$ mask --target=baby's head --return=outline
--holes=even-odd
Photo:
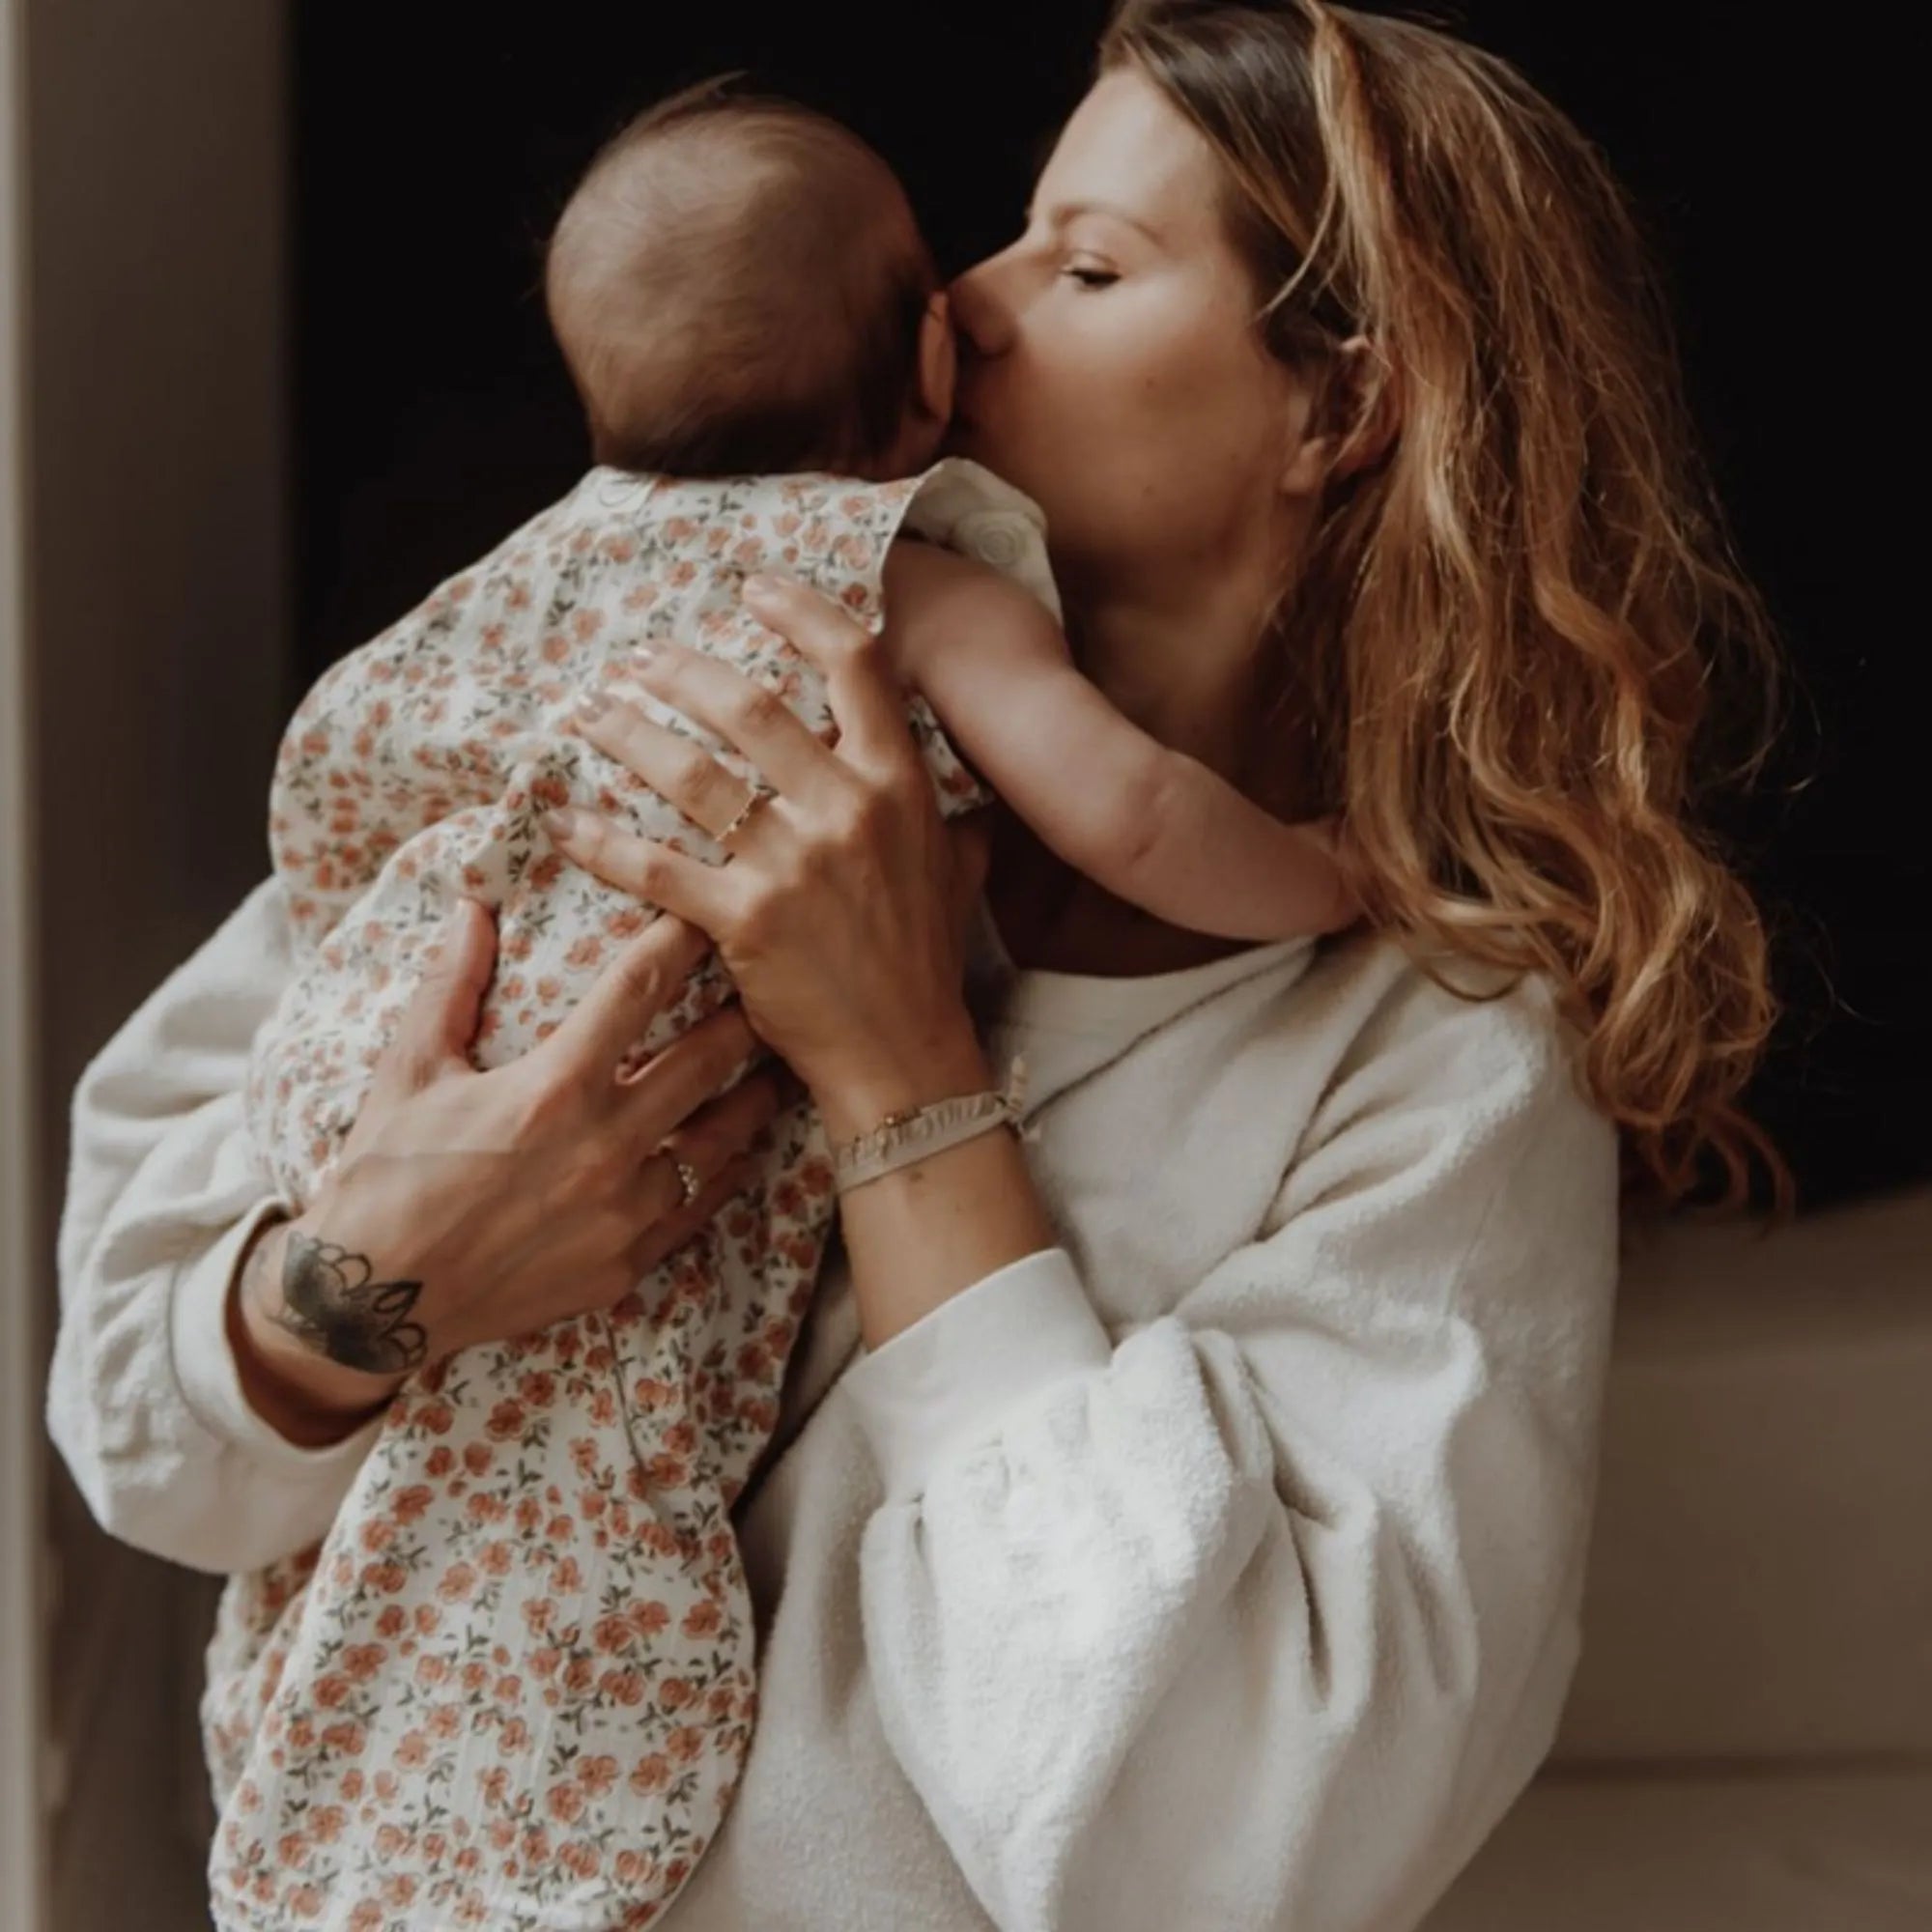
[[[596,462],[689,477],[822,469],[882,480],[918,471],[934,460],[952,405],[955,354],[944,292],[903,189],[886,163],[850,130],[810,108],[771,97],[732,94],[730,75],[685,91],[639,115],[600,151],[565,209],[546,253],[546,298],[553,327],[588,416]]]

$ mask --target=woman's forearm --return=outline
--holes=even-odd
[[[1032,1181],[1020,1145],[1003,1126],[872,1179],[840,1197],[844,1237],[864,1341],[872,1351],[975,1283],[1018,1260],[1056,1245],[1060,1238]],[[998,1086],[984,1055],[962,1013],[959,1031],[889,1091],[879,1086],[819,1097],[829,1133],[838,1141],[869,1131],[889,1112]]]

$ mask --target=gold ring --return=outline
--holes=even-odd
[[[669,1154],[679,1179],[682,1191],[681,1207],[690,1207],[701,1193],[704,1183],[701,1176],[693,1165],[674,1154]]]
[[[742,828],[759,808],[767,803],[773,793],[754,785],[750,794],[730,821],[715,837],[719,844],[725,845],[732,836]]]

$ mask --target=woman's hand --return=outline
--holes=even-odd
[[[617,1067],[705,951],[703,935],[673,918],[659,919],[622,952],[558,1029],[513,1064],[478,1074],[465,1056],[495,961],[495,930],[486,908],[463,900],[383,1060],[340,1157],[302,1214],[265,1233],[242,1266],[229,1323],[245,1390],[286,1435],[313,1441],[341,1434],[342,1415],[384,1400],[409,1372],[466,1346],[534,1332],[565,1317],[611,1303],[705,1222],[750,1177],[744,1151],[780,1105],[776,1070],[753,1073],[719,1098],[712,1095],[760,1049],[738,1008],[724,1007],[620,1082]],[[683,1169],[700,1185],[690,1202]]]
[[[715,867],[637,837],[581,808],[550,815],[553,838],[568,856],[609,883],[666,908],[708,932],[734,980],[751,1025],[809,1088],[836,1136],[866,1131],[886,1112],[990,1084],[961,992],[966,918],[984,876],[987,844],[983,827],[948,833],[903,714],[903,698],[879,642],[826,597],[786,580],[764,591],[747,583],[746,600],[757,618],[794,642],[823,672],[839,738],[827,747],[772,693],[714,659],[667,643],[638,653],[633,674],[639,687],[732,744],[761,775],[770,794],[744,819],[747,786],[691,741],[654,723],[637,706],[604,694],[579,713],[573,728],[640,777],[694,823],[728,842],[729,863]]]

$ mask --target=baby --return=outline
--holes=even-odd
[[[272,786],[271,849],[287,890],[300,970],[254,1044],[247,1096],[255,1140],[287,1197],[305,1201],[335,1157],[452,896],[469,892],[497,906],[500,957],[471,1057],[497,1066],[544,1037],[651,911],[561,860],[541,830],[546,809],[574,799],[715,861],[718,845],[567,727],[582,697],[621,682],[631,647],[663,636],[716,652],[776,692],[828,740],[836,730],[812,667],[739,606],[748,572],[788,572],[838,600],[887,646],[942,811],[955,815],[1002,795],[1066,862],[1169,922],[1249,940],[1331,930],[1352,915],[1320,829],[1283,827],[1199,763],[1161,747],[1114,710],[1070,662],[1037,506],[976,464],[934,460],[952,407],[954,345],[932,260],[891,171],[852,133],[807,109],[708,83],[633,122],[596,159],[562,215],[546,264],[550,316],[586,411],[597,466],[577,489],[318,681],[291,722]],[[757,1184],[610,1310],[452,1356],[406,1379],[327,1538],[298,1556],[228,1585],[211,1650],[203,1723],[221,1817],[210,1861],[213,1914],[222,1928],[480,1926],[586,1932],[648,1925],[675,1896],[724,1819],[754,1723],[753,1628],[729,1511],[777,1424],[779,1389],[835,1213],[832,1167],[817,1118],[803,1104],[777,1122]],[[714,957],[637,1046],[653,1054],[731,993]],[[662,711],[741,777],[752,777],[732,748]]]

